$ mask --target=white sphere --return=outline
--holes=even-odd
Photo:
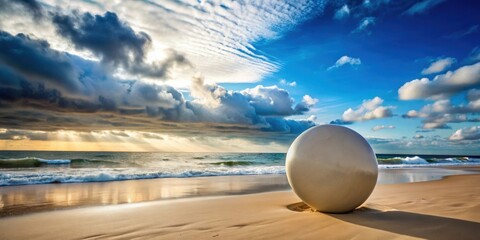
[[[365,139],[358,133],[348,128],[334,125],[321,125],[310,129],[298,136],[289,148],[286,158],[286,171],[289,183],[295,193],[307,204],[318,211],[336,213],[348,212],[361,205],[370,195],[376,184],[378,173],[378,166],[374,151]]]

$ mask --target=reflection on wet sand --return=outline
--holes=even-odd
[[[424,168],[414,168],[392,169],[380,169],[379,175],[377,183],[382,184],[394,184],[398,183],[419,182],[428,181],[439,180],[444,177],[449,176],[455,175],[470,174],[475,172],[468,171],[468,168],[463,169],[457,169],[439,168],[428,167]]]
[[[0,187],[0,216],[8,216],[47,210],[94,205],[104,205],[130,203],[155,200],[201,196],[240,194],[279,190],[288,190],[289,186],[285,175],[261,175],[257,176],[235,176],[191,178],[173,178],[123,181],[63,184],[50,184]]]
[[[255,175],[253,176],[233,176],[186,178],[172,178],[103,182],[60,184],[51,184],[16,186],[0,187],[0,217],[10,216],[35,212],[86,206],[118,204],[187,197],[223,195],[242,194],[291,189],[285,175]],[[459,169],[421,168],[412,168],[410,169],[380,169],[378,183],[385,184],[425,181],[437,180],[450,175],[468,174],[470,172]]]

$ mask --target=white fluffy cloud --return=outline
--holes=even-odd
[[[473,127],[469,127],[456,130],[449,138],[449,139],[454,141],[465,140],[480,140],[480,126],[471,126]]]
[[[315,105],[319,100],[310,96],[311,95],[304,95],[304,98],[303,96],[302,102],[306,104],[306,105],[310,107]]]
[[[442,100],[438,100],[431,104],[427,104],[418,111],[416,110],[410,110],[402,117],[409,118],[423,118],[423,129],[438,129],[449,128],[448,123],[472,122],[476,122],[480,121],[480,118],[474,114],[480,113],[480,90],[472,89],[467,93],[467,103],[460,105],[453,105],[450,100],[446,99]]]
[[[402,100],[425,99],[443,99],[470,88],[480,85],[480,63],[464,66],[454,71],[448,71],[447,73],[435,76],[431,81],[429,78],[416,79],[406,83],[398,89],[399,98]]]
[[[394,107],[390,106],[381,106],[384,100],[378,97],[368,100],[364,100],[362,104],[358,109],[354,109],[350,108],[345,111],[342,116],[342,120],[345,122],[353,122],[370,120],[375,119],[391,117],[393,114],[391,110]]]
[[[377,131],[387,129],[395,129],[396,127],[392,125],[376,125],[378,126],[374,126],[372,129],[372,131]]]
[[[361,63],[361,62],[360,58],[356,58],[350,57],[345,55],[345,56],[340,57],[333,66],[330,67],[326,70],[331,70],[335,68],[338,68],[342,66],[347,64],[353,66],[360,65]]]
[[[430,64],[429,67],[426,68],[422,70],[422,74],[426,75],[435,73],[439,73],[444,71],[451,67],[456,61],[456,59],[447,57],[448,58],[444,58],[438,59]]]

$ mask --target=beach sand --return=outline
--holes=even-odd
[[[372,195],[362,207],[351,213],[345,214],[328,214],[310,211],[292,191],[280,191],[231,196],[216,196],[176,199],[117,205],[89,207],[57,211],[52,211],[0,218],[0,239],[153,239],[319,239],[393,239],[416,238],[439,239],[478,239],[480,232],[480,174],[452,176],[436,181],[382,185],[377,185]]]

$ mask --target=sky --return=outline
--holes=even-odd
[[[290,143],[301,133],[311,127],[323,124],[336,124],[351,128],[363,135],[377,153],[480,155],[480,3],[476,1],[431,0],[281,1],[186,1],[164,0],[122,1],[0,0],[0,150],[113,151],[218,152],[286,152]]]

